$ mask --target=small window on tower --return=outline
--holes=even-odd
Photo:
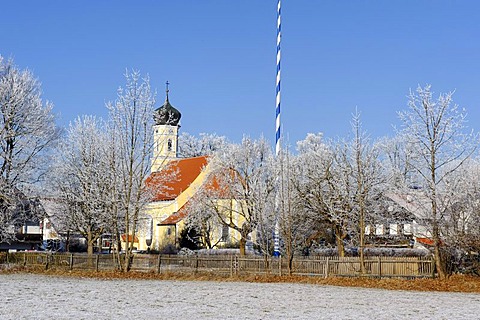
[[[168,151],[172,151],[172,140],[170,139],[168,139],[167,146]]]

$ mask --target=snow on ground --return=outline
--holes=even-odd
[[[480,319],[480,294],[397,291],[283,283],[199,282],[147,280],[101,280],[22,274],[0,275],[0,319],[172,319]]]

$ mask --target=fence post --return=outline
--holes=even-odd
[[[48,254],[45,255],[46,261],[45,266],[45,270],[48,270],[49,264],[49,258]]]
[[[240,269],[240,265],[239,258],[238,256],[235,256],[234,263],[234,269],[235,275],[238,275]]]
[[[157,269],[157,273],[160,273],[161,271],[161,254],[158,254],[158,258]]]
[[[381,258],[382,257],[378,256],[378,274],[380,279],[382,276],[382,269],[381,262]]]
[[[239,264],[238,257],[239,256],[233,256],[232,259],[233,257],[232,264],[232,270],[234,271],[232,271],[234,275],[238,275]]]
[[[282,256],[280,255],[278,259],[279,265],[279,275],[281,278],[282,274]]]
[[[329,257],[326,257],[325,270],[325,278],[328,278],[329,276]]]
[[[6,255],[6,263],[8,267],[9,265],[9,253],[7,250]]]
[[[73,254],[70,254],[69,264],[70,270],[73,270]]]
[[[198,271],[198,254],[196,254],[195,257],[195,273],[199,272]]]
[[[24,251],[24,257],[23,266],[25,267],[27,263],[26,254]]]
[[[433,257],[432,256],[431,265],[432,278],[435,278],[435,258]]]
[[[266,264],[265,263],[266,274],[270,275],[274,275],[274,267],[273,260],[271,256],[265,258]]]

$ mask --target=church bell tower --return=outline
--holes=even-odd
[[[182,114],[169,103],[169,83],[167,80],[166,85],[166,99],[164,105],[154,111],[154,116],[155,124],[153,127],[154,141],[153,156],[151,168],[152,173],[158,171],[169,161],[178,157],[178,131],[180,127],[179,122]]]

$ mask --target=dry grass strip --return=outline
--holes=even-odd
[[[174,273],[165,273],[159,274],[152,272],[136,272],[102,271],[98,272],[90,271],[73,271],[57,269],[44,270],[43,268],[30,269],[18,268],[0,270],[1,274],[16,273],[30,273],[57,276],[62,276],[86,278],[93,278],[106,280],[115,279],[134,279],[157,280],[186,281],[216,281],[239,282],[276,283],[297,283],[338,286],[353,287],[374,288],[392,290],[433,291],[452,292],[480,293],[480,277],[461,275],[454,275],[445,280],[435,279],[413,279],[409,280],[388,278],[382,279],[358,277],[331,277],[327,279],[316,277],[282,276],[264,276],[256,275],[234,276],[216,275],[209,273],[186,274]]]

